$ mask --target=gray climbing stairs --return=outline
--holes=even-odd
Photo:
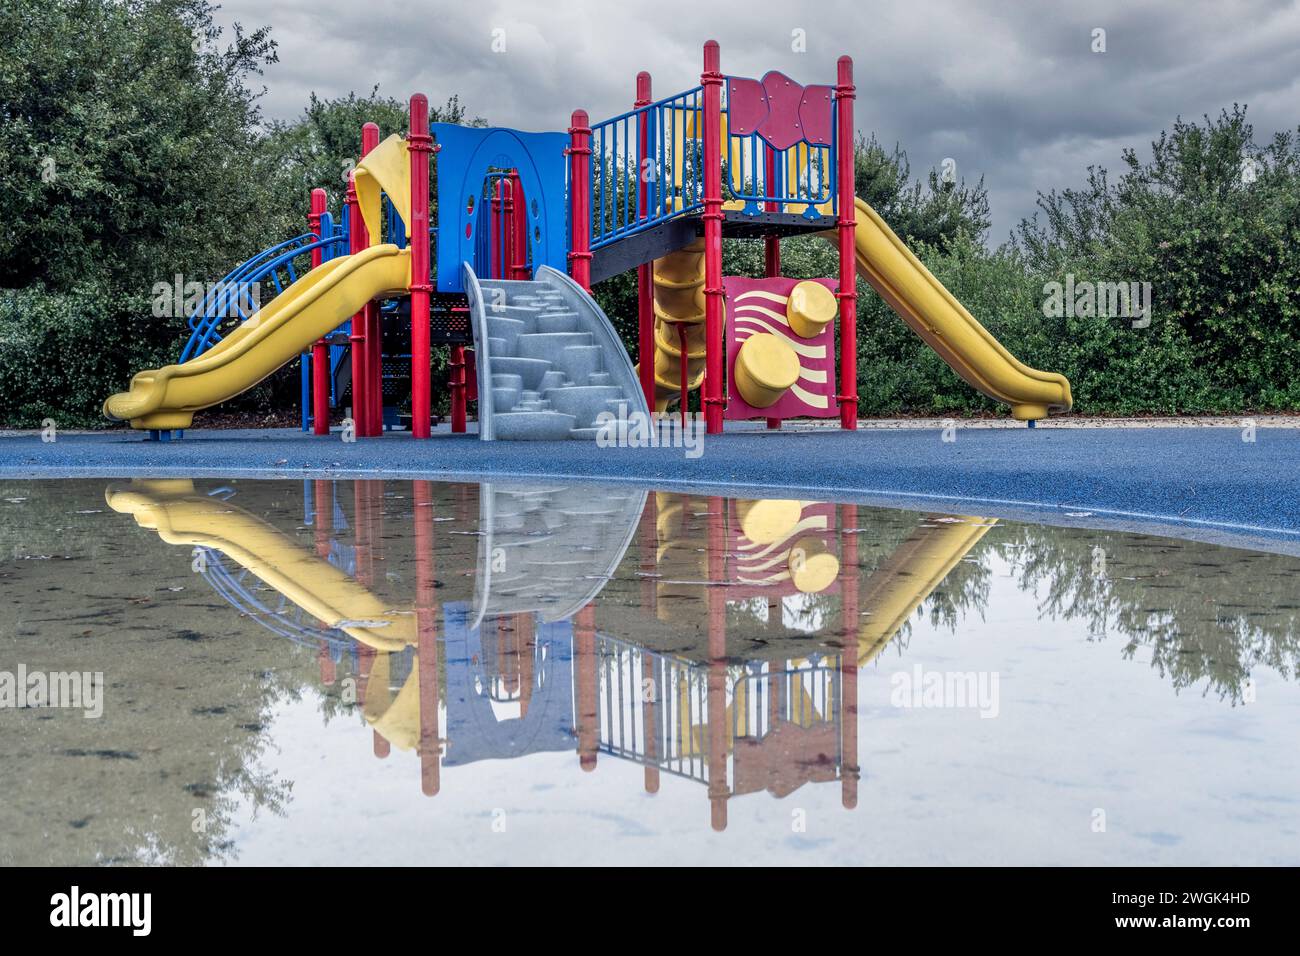
[[[529,440],[596,439],[605,412],[617,420],[649,412],[627,350],[597,303],[565,274],[546,266],[539,269],[535,280],[480,280],[467,262],[464,284],[469,301],[479,384],[479,435],[482,440]]]
[[[472,628],[488,617],[537,611],[546,622],[566,619],[591,602],[615,574],[637,529],[648,494],[643,490],[621,486],[607,488],[578,485],[483,483],[480,490],[479,547]]]

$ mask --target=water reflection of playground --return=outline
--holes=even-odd
[[[393,535],[383,533],[389,504],[383,481],[304,481],[303,517],[314,538],[314,550],[242,507],[230,486],[201,491],[183,480],[119,483],[106,490],[108,503],[173,544],[191,546],[195,567],[224,599],[281,636],[318,649],[323,684],[347,687],[373,731],[375,756],[387,758],[393,746],[419,756],[423,792],[437,794],[443,768],[543,752],[576,751],[580,768],[594,772],[602,755],[643,765],[645,790],[656,792],[665,773],[706,786],[715,829],[725,828],[728,798],[764,791],[781,798],[808,784],[840,782],[844,807],[857,801],[857,675],[992,525],[981,518],[921,522],[864,578],[859,568],[858,507],[805,501],[729,499],[580,486],[484,484],[478,488],[478,522],[473,523],[473,486],[408,482],[412,583],[404,600],[388,592]]]

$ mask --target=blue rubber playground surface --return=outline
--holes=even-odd
[[[1234,427],[1142,428],[958,428],[947,442],[938,428],[740,432],[705,439],[700,457],[689,458],[681,448],[600,447],[590,442],[480,442],[475,435],[438,434],[421,443],[402,433],[344,443],[339,434],[318,438],[293,430],[196,430],[171,443],[145,442],[140,434],[122,431],[62,434],[52,443],[33,433],[0,438],[0,478],[205,476],[286,478],[314,476],[508,480],[584,483],[632,482],[661,489],[712,491],[733,496],[787,496],[1095,527],[1113,527],[1300,554],[1300,428],[1259,428],[1251,443]]]

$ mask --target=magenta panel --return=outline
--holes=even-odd
[[[839,410],[834,398],[836,386],[834,337],[835,323],[829,323],[815,338],[803,339],[791,330],[785,317],[788,296],[800,280],[786,277],[755,279],[739,277],[724,277],[726,324],[728,399],[724,414],[728,420],[744,420],[758,418],[839,417]],[[769,408],[756,408],[747,404],[734,387],[734,364],[741,345],[751,334],[773,332],[785,338],[799,353],[802,374],[796,385]],[[815,279],[834,293],[838,288],[838,281],[827,279]]]
[[[774,149],[784,150],[802,141],[804,136],[799,117],[803,90],[801,85],[784,74],[777,71],[771,71],[763,77],[762,84],[767,96],[769,113],[757,131]]]
[[[732,77],[728,79],[729,130],[732,135],[749,135],[755,132],[768,115],[768,105],[766,91],[758,80]]]
[[[833,126],[832,113],[833,87],[824,85],[813,85],[804,88],[799,109],[799,116],[804,137],[810,144],[828,146],[832,144]]]

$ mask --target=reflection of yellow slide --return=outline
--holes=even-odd
[[[226,501],[197,493],[189,479],[171,480],[136,480],[127,485],[109,486],[104,499],[117,512],[131,514],[141,527],[154,530],[169,544],[211,548],[227,556],[296,605],[329,627],[338,628],[363,644],[381,651],[399,651],[416,640],[414,615],[390,608],[363,586],[331,564],[304,549],[278,529]]]
[[[407,291],[410,278],[409,252],[391,244],[375,245],[353,255],[332,259],[300,278],[211,349],[189,362],[135,374],[128,391],[108,397],[102,409],[108,418],[128,421],[136,429],[184,429],[191,425],[194,412],[229,399],[257,384],[320,338],[340,326],[373,298]]]
[[[1010,405],[1014,419],[1031,420],[1045,417],[1049,410],[1068,411],[1072,404],[1069,381],[1062,375],[1032,369],[1018,360],[971,315],[926,268],[867,203],[856,200],[856,259],[859,273],[903,319],[932,348],[968,383],[987,396]]]
[[[942,516],[930,516],[920,526],[883,561],[862,586],[859,607],[866,613],[858,634],[859,667],[869,663],[883,649],[916,609],[943,581],[958,563],[995,523],[997,519],[963,516],[956,520]]]

